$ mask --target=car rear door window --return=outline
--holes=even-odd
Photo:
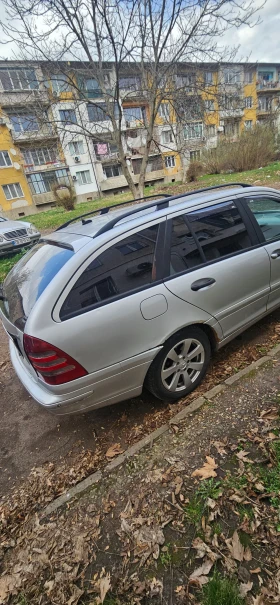
[[[246,202],[247,205],[253,214],[262,232],[266,242],[274,240],[280,238],[280,199],[279,201],[275,199],[267,197],[257,198],[247,199]]]
[[[60,315],[61,319],[65,319],[88,310],[94,306],[109,302],[118,297],[148,286],[156,279],[155,252],[158,230],[158,225],[153,225],[114,244],[108,248],[89,264],[77,281],[63,304]]]
[[[186,215],[179,216],[172,219],[171,251],[170,260],[170,275],[172,275],[192,269],[202,264],[203,259],[198,249],[196,241],[189,228],[186,221]]]
[[[206,261],[211,261],[225,257],[242,251],[250,248],[252,244],[248,232],[237,207],[233,201],[229,201],[190,212],[187,216],[190,226],[191,231],[196,237]]]

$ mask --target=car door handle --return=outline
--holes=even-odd
[[[214,278],[204,278],[196,281],[191,284],[191,290],[196,291],[201,290],[199,289],[205,288],[217,282],[216,281]]]
[[[280,249],[278,249],[276,250],[271,253],[271,257],[272,259],[276,259],[280,257]]]

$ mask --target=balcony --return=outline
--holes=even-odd
[[[113,153],[103,154],[102,155],[97,153],[96,154],[96,160],[101,162],[105,162],[107,163],[111,161],[115,161],[119,159],[119,152],[111,152]]]
[[[57,138],[57,134],[50,125],[47,124],[43,126],[38,130],[30,130],[22,131],[18,132],[11,128],[11,133],[12,137],[15,142],[32,142],[47,139],[53,138]]]
[[[108,178],[100,183],[101,190],[105,192],[113,189],[120,188],[128,187],[127,182],[124,175],[119,175],[119,176]],[[145,177],[145,182],[149,182],[164,179],[165,175],[164,169],[155,170],[147,173]],[[133,180],[135,184],[139,184],[139,175],[135,174],[131,176],[133,176]]]
[[[46,104],[49,102],[48,93],[47,91],[37,89],[33,90],[18,90],[0,91],[0,104],[3,108],[7,107],[33,105],[37,103],[42,104]]]
[[[220,119],[235,118],[242,118],[244,113],[243,108],[232,108],[228,109],[224,109],[219,111]]]
[[[67,165],[62,161],[57,160],[57,161],[48,162],[48,163],[40,165],[29,164],[25,164],[23,167],[26,174],[31,174],[31,173],[40,171],[40,172],[44,171],[45,172],[49,171],[53,171],[54,169],[67,168]]]
[[[257,91],[271,91],[280,90],[280,81],[271,81],[259,80],[256,85]]]

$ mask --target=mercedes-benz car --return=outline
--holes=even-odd
[[[0,216],[0,257],[13,253],[17,253],[20,249],[29,247],[38,242],[40,238],[40,233],[36,227],[32,223],[23,221],[14,221]]]

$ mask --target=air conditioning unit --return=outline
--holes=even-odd
[[[74,157],[74,161],[77,163],[79,163],[81,161],[80,156],[79,157],[78,155]]]
[[[77,179],[77,176],[76,175],[72,175],[73,182],[74,181],[78,180]]]
[[[6,119],[4,118],[0,118],[0,125],[6,125]]]
[[[220,126],[218,127],[217,128],[217,132],[224,132],[224,126]]]

